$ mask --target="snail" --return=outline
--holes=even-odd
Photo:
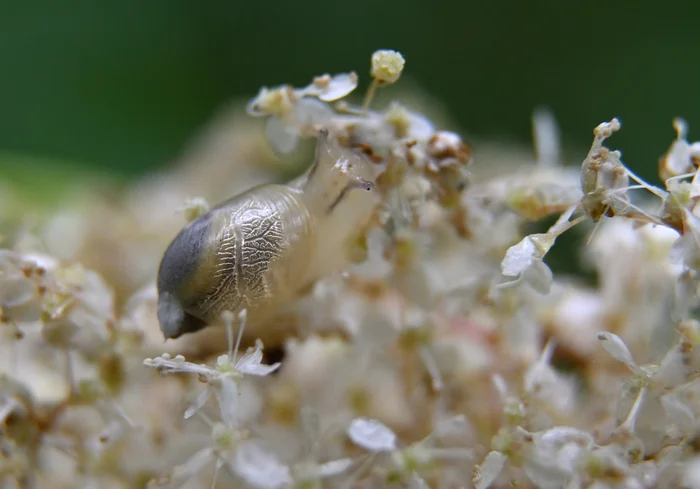
[[[286,184],[267,184],[255,187],[218,205],[186,225],[176,236],[166,250],[159,266],[157,282],[158,296],[157,313],[161,331],[166,340],[199,331],[216,322],[224,311],[238,313],[246,309],[246,329],[270,320],[277,312],[303,294],[321,277],[340,270],[349,263],[348,246],[369,222],[378,203],[372,163],[362,154],[341,147],[325,128],[318,135],[314,161],[302,175]]]

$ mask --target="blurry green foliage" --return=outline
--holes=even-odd
[[[510,137],[529,144],[531,110],[540,103],[554,109],[567,143],[586,151],[595,125],[616,115],[621,119],[624,128],[609,144],[622,150],[625,161],[647,178],[655,173],[656,158],[667,148],[673,136],[671,118],[680,115],[689,119],[691,139],[700,138],[700,98],[695,96],[698,76],[696,27],[700,4],[692,2],[634,2],[589,0],[580,2],[506,0],[497,2],[395,0],[334,2],[272,0],[268,2],[167,0],[117,0],[89,1],[11,0],[0,3],[0,150],[75,161],[129,175],[167,164],[214,111],[233,96],[253,96],[261,85],[288,82],[304,84],[315,74],[356,69],[366,83],[371,51],[378,48],[399,49],[407,59],[407,72],[420,86],[446,103],[452,115],[467,135]],[[0,171],[7,176],[8,166],[22,164],[1,162]]]

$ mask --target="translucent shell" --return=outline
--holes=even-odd
[[[348,243],[352,242],[370,219],[377,202],[374,187],[371,163],[362,156],[343,149],[330,139],[327,131],[321,131],[315,161],[303,175],[285,185],[270,184],[254,188],[219,205],[188,223],[174,239],[164,254],[158,273],[158,319],[165,338],[176,338],[184,334],[199,331],[218,319],[223,311],[237,312],[247,308],[249,327],[268,322],[284,307],[306,290],[320,277],[339,270],[348,263]]]

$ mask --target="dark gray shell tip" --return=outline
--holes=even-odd
[[[183,310],[178,300],[170,292],[162,292],[159,296],[157,314],[161,330],[166,340],[169,339],[176,339],[185,334],[198,331],[206,327],[207,323],[198,318],[187,313]]]

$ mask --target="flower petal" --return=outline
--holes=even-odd
[[[347,470],[353,463],[352,459],[344,458],[324,463],[318,466],[318,473],[317,471],[319,477],[330,477],[341,474]]]
[[[542,294],[547,294],[550,292],[553,281],[553,273],[549,267],[542,261],[533,261],[532,266],[525,270],[524,276],[527,283],[531,286],[538,292]]]
[[[361,417],[353,420],[350,425],[347,432],[350,439],[357,445],[371,452],[382,452],[395,450],[397,437],[390,428],[379,421],[374,419]]]
[[[236,381],[229,377],[221,377],[218,381],[214,390],[219,406],[221,417],[225,424],[229,427],[235,427],[238,421],[237,410],[239,402],[240,393]]]
[[[503,453],[496,451],[490,451],[487,455],[482,463],[478,468],[478,473],[473,482],[476,489],[486,489],[492,485],[500,474],[506,462],[507,458]]]
[[[325,103],[317,99],[309,97],[301,98],[295,105],[294,112],[294,118],[296,122],[303,126],[326,124],[333,116],[335,112]]]
[[[265,133],[269,142],[274,146],[275,150],[283,154],[290,153],[296,148],[298,140],[298,129],[292,125],[288,125],[276,117],[270,117],[266,124]]]
[[[242,366],[250,364],[260,364],[263,358],[262,348],[258,347],[253,348],[249,348],[246,352],[236,363],[236,367],[238,370]]]
[[[281,464],[275,455],[262,448],[259,443],[253,442],[248,442],[240,445],[236,451],[233,466],[235,472],[250,485],[260,489],[278,489],[292,482],[290,471],[288,467]]]
[[[199,474],[213,459],[213,452],[211,448],[207,447],[196,452],[184,463],[173,468],[172,473],[172,482],[174,487],[180,487],[185,485],[190,480]]]
[[[537,252],[537,248],[528,235],[517,244],[512,246],[508,249],[504,258],[501,264],[501,270],[504,276],[516,277],[522,273],[536,261],[535,256]]]
[[[356,73],[352,72],[350,73],[344,73],[333,76],[326,87],[324,89],[318,96],[320,100],[328,102],[337,100],[344,97],[353,91],[354,91],[358,83],[358,77]]]
[[[262,376],[266,376],[270,374],[279,369],[282,364],[278,362],[272,365],[258,364],[245,364],[238,368],[239,372],[247,375]]]
[[[36,295],[36,288],[32,282],[25,278],[21,277],[9,278],[10,277],[2,279],[4,280],[0,284],[0,306],[9,308],[18,306],[29,302]]]
[[[601,332],[597,334],[597,338],[605,350],[617,360],[626,364],[633,372],[638,373],[640,370],[627,347],[621,338],[613,333],[605,332]]]
[[[208,385],[197,397],[192,405],[186,410],[184,415],[184,419],[189,419],[199,410],[205,405],[209,398],[211,393],[211,389]]]

